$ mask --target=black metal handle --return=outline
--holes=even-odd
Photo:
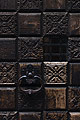
[[[2,120],[8,120],[8,119],[5,115]]]
[[[40,77],[38,75],[34,75],[33,72],[34,68],[31,64],[29,65],[28,65],[26,69],[28,71],[25,71],[26,74],[20,77],[19,80],[19,86],[20,90],[26,94],[30,94],[29,95],[37,93],[42,90],[42,88],[41,81],[42,81]],[[33,84],[36,85],[34,84],[39,83],[40,87],[38,89],[34,89],[36,90],[30,88],[30,89],[25,90],[23,86],[22,88],[23,83],[25,86],[27,83],[28,86]]]
[[[30,85],[33,83],[36,84],[36,83],[40,83],[41,84],[40,82],[42,81],[40,77],[36,75],[32,78],[31,79],[27,79],[29,78],[25,75],[24,75],[20,77],[19,80],[19,85],[20,85],[24,84],[22,83]]]
[[[23,87],[20,87],[20,89],[24,94],[29,95],[35,94],[41,92],[43,88],[43,86],[38,87],[40,88],[33,90],[34,89],[29,89],[25,90]]]
[[[27,76],[25,75],[21,77],[20,76],[19,82],[19,86],[20,90],[26,93],[26,94],[30,94],[28,95],[34,94],[42,90],[42,86],[41,83],[39,88],[35,90],[31,89],[24,90],[22,86],[21,88],[21,80],[23,79],[27,79]],[[38,76],[34,76],[34,79],[39,79],[37,80],[41,81],[41,78]],[[27,83],[27,80],[26,81]]]

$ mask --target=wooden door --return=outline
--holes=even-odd
[[[0,120],[80,120],[80,1],[78,0],[0,0]]]

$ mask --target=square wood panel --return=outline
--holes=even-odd
[[[72,35],[79,36],[80,34],[80,13],[70,13],[69,16],[69,34]]]
[[[40,13],[19,13],[19,16],[18,14],[19,20],[18,18],[19,22],[18,20],[19,24],[19,28],[18,26],[19,34],[24,35],[40,35],[41,31],[41,27],[40,29],[41,25],[40,23],[41,15]]]
[[[19,112],[19,119],[22,120],[27,120],[25,119],[34,120],[41,120],[41,113],[39,112]]]
[[[6,109],[11,110],[15,109],[16,105],[15,100],[16,102],[15,95],[16,93],[15,92],[16,88],[12,87],[14,88],[6,87],[0,87],[0,109],[3,110],[8,110]]]
[[[73,85],[77,85],[75,86],[80,85],[80,63],[76,64],[78,63],[70,63],[69,67],[70,65],[70,84]]]
[[[15,60],[16,58],[16,38],[0,38],[0,59],[3,60]]]
[[[16,10],[17,2],[16,0],[5,0],[7,1],[3,0],[0,0],[0,9],[3,10]]]
[[[65,0],[54,0],[56,1],[50,0],[43,0],[44,2],[44,9],[50,10],[51,9],[59,9],[57,10],[61,9],[64,9],[65,7]]]
[[[59,87],[57,88],[51,87],[52,88],[48,87],[50,88],[46,87],[45,90],[45,95],[46,93],[45,98],[45,109],[52,109],[50,110],[59,109],[66,109],[66,88],[59,88]]]

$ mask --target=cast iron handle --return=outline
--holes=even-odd
[[[34,90],[32,89],[30,89],[24,90],[22,86],[21,88],[21,83],[22,79],[26,79],[26,83],[27,81],[27,76],[25,75],[19,78],[19,86],[20,90],[26,94],[30,94],[29,95],[37,93],[42,90],[43,86],[42,87],[41,83],[39,88]],[[41,81],[41,78],[39,76],[35,76],[32,78],[37,79],[40,81]],[[31,84],[30,82],[29,84]]]
[[[26,94],[26,95],[30,95],[38,93],[41,91],[42,91],[43,86],[38,87],[40,88],[34,90],[32,89],[28,89],[26,90],[21,87],[20,86],[20,90]]]
[[[19,80],[19,84],[20,86],[23,80],[24,79],[29,86],[31,84],[34,83],[36,84],[36,81],[34,80],[38,80],[38,82],[42,81],[40,77],[36,75],[32,78],[30,79],[28,79],[26,75],[24,75],[20,77]]]
[[[2,120],[8,120],[6,116],[4,116]]]

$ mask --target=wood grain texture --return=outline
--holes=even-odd
[[[20,112],[19,115],[19,119],[22,120],[27,120],[25,119],[32,120],[41,120],[41,112]]]
[[[41,25],[40,27],[40,21],[41,17],[39,16],[42,14],[38,13],[19,13],[19,20],[18,18],[19,22],[19,28],[18,26],[19,34],[27,35],[31,35],[29,34],[34,35],[40,35],[41,29],[40,30]]]
[[[70,63],[70,84],[73,85],[80,85],[80,63]]]
[[[50,10],[51,9],[59,9],[57,10],[61,9],[65,9],[65,0],[43,0],[44,2],[44,9]]]
[[[80,118],[80,112],[71,112],[69,113],[70,117],[70,120],[79,120]]]
[[[0,0],[0,9],[3,10],[15,10],[16,8],[16,0]]]
[[[48,110],[52,109],[50,110],[59,109],[66,109],[66,88],[56,88],[50,87],[52,88],[48,87],[50,88],[46,87],[45,90],[45,109],[50,109]]]
[[[0,86],[0,109],[3,110],[8,110],[6,109],[10,110],[15,109],[15,88],[10,88],[8,87],[4,88],[6,87],[1,88]]]
[[[15,60],[16,58],[16,39],[14,38],[0,38],[0,59],[3,60]]]
[[[75,35],[79,36],[80,34],[80,13],[70,13],[69,16],[69,34],[71,35]]]

